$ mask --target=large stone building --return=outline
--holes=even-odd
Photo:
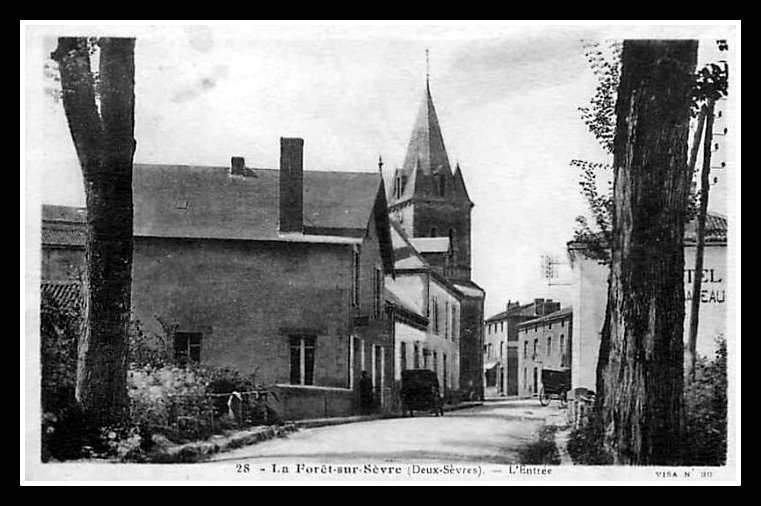
[[[379,406],[390,408],[393,377],[393,341],[384,304],[384,278],[393,273],[393,254],[384,185],[378,173],[303,171],[303,140],[281,139],[280,170],[248,168],[242,158],[234,157],[230,167],[212,167],[135,164],[134,169],[134,246],[132,302],[133,315],[145,331],[166,335],[179,362],[193,361],[253,373],[264,383],[279,390],[279,413],[286,419],[343,415],[359,411],[359,378],[362,370],[370,374]],[[43,263],[53,264],[53,255],[43,255]]]
[[[570,242],[567,247],[573,273],[572,284],[572,304],[574,311],[573,325],[572,376],[572,387],[595,390],[597,361],[604,318],[607,297],[609,266],[602,263],[590,255],[589,244],[581,242]],[[720,336],[730,339],[728,334],[727,287],[729,276],[727,260],[727,222],[725,217],[710,213],[707,217],[703,276],[697,345],[698,354],[712,359],[716,348],[716,338]],[[688,336],[694,274],[696,243],[696,219],[685,227],[685,267],[684,278],[685,300],[684,339]]]
[[[388,197],[390,216],[413,242],[430,265],[464,295],[461,302],[460,329],[460,386],[466,395],[481,398],[483,394],[482,368],[483,318],[485,292],[471,278],[471,212],[474,205],[468,194],[459,164],[453,172],[449,161],[427,81],[424,98],[414,125],[403,166],[394,171]]]
[[[560,303],[554,302],[550,299],[537,298],[532,303],[521,305],[519,301],[508,301],[505,310],[487,319],[484,323],[484,380],[486,394],[492,396],[519,396],[519,338],[518,325],[523,322],[552,313],[560,309]]]

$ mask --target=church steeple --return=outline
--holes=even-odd
[[[468,195],[462,172],[458,165],[454,174],[451,168],[431,93],[429,72],[427,67],[424,97],[415,121],[402,168],[395,170],[393,180],[389,186],[389,210],[391,218],[398,223],[410,237],[449,237],[452,255],[443,267],[445,278],[456,280],[469,280],[471,271],[470,262],[470,215],[473,204]]]
[[[429,175],[445,171],[451,174],[451,170],[439,123],[431,95],[429,82],[427,78],[425,94],[415,122],[402,169],[408,173],[415,169],[416,163],[420,161],[420,168],[424,174]]]

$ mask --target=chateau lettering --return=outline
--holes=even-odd
[[[725,302],[725,290],[714,290],[702,289],[701,292],[701,303],[715,303],[719,304]],[[686,302],[692,301],[692,290],[688,289],[685,292],[685,298]]]

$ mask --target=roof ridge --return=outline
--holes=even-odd
[[[178,168],[183,167],[202,169],[208,169],[229,170],[228,166],[206,165],[174,164],[166,163],[146,163],[140,162],[132,164],[135,166],[156,167]],[[374,175],[379,177],[377,170],[372,171],[340,170],[304,169],[303,172],[324,173],[349,174]],[[262,171],[279,172],[281,169],[265,167],[246,167],[246,168],[257,171]]]

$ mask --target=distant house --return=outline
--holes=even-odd
[[[508,301],[505,310],[486,319],[484,323],[484,336],[483,361],[484,365],[483,374],[487,394],[491,396],[519,396],[519,335],[518,326],[523,322],[552,313],[560,309],[560,302],[554,302],[550,299],[537,298],[533,302],[521,305],[519,301]]]
[[[574,309],[572,387],[595,390],[596,378],[596,369],[607,298],[609,267],[589,255],[589,244],[572,240],[567,247],[573,273],[572,304]],[[699,296],[701,300],[698,331],[697,350],[699,355],[713,358],[716,348],[716,338],[722,335],[728,339],[729,314],[727,286],[730,276],[727,253],[727,219],[713,212],[707,215],[702,292]],[[696,245],[696,219],[685,226],[684,247],[684,277],[685,303],[684,336],[686,341],[688,335],[693,287]]]
[[[393,378],[393,342],[384,305],[384,278],[393,273],[393,255],[383,180],[377,173],[303,171],[303,140],[281,139],[280,170],[247,167],[243,158],[233,157],[229,167],[212,167],[135,164],[133,177],[134,203],[133,315],[146,331],[164,334],[170,341],[176,360],[237,369],[244,373],[255,373],[261,381],[280,390],[280,415],[288,419],[352,414],[359,409],[358,380],[363,369],[372,377],[378,407],[388,408]]]
[[[394,309],[395,367],[395,380],[400,382],[402,370],[415,368],[427,368],[437,373],[440,385],[445,396],[460,390],[460,324],[461,302],[465,297],[442,275],[428,264],[398,224],[392,222],[392,238],[395,260],[395,276],[386,278],[388,304]]]
[[[570,370],[572,362],[572,348],[573,312],[571,307],[566,307],[541,317],[525,321],[516,325],[519,338],[518,347],[518,359],[519,381],[518,395],[522,397],[531,397],[540,393],[542,386],[542,370]]]

